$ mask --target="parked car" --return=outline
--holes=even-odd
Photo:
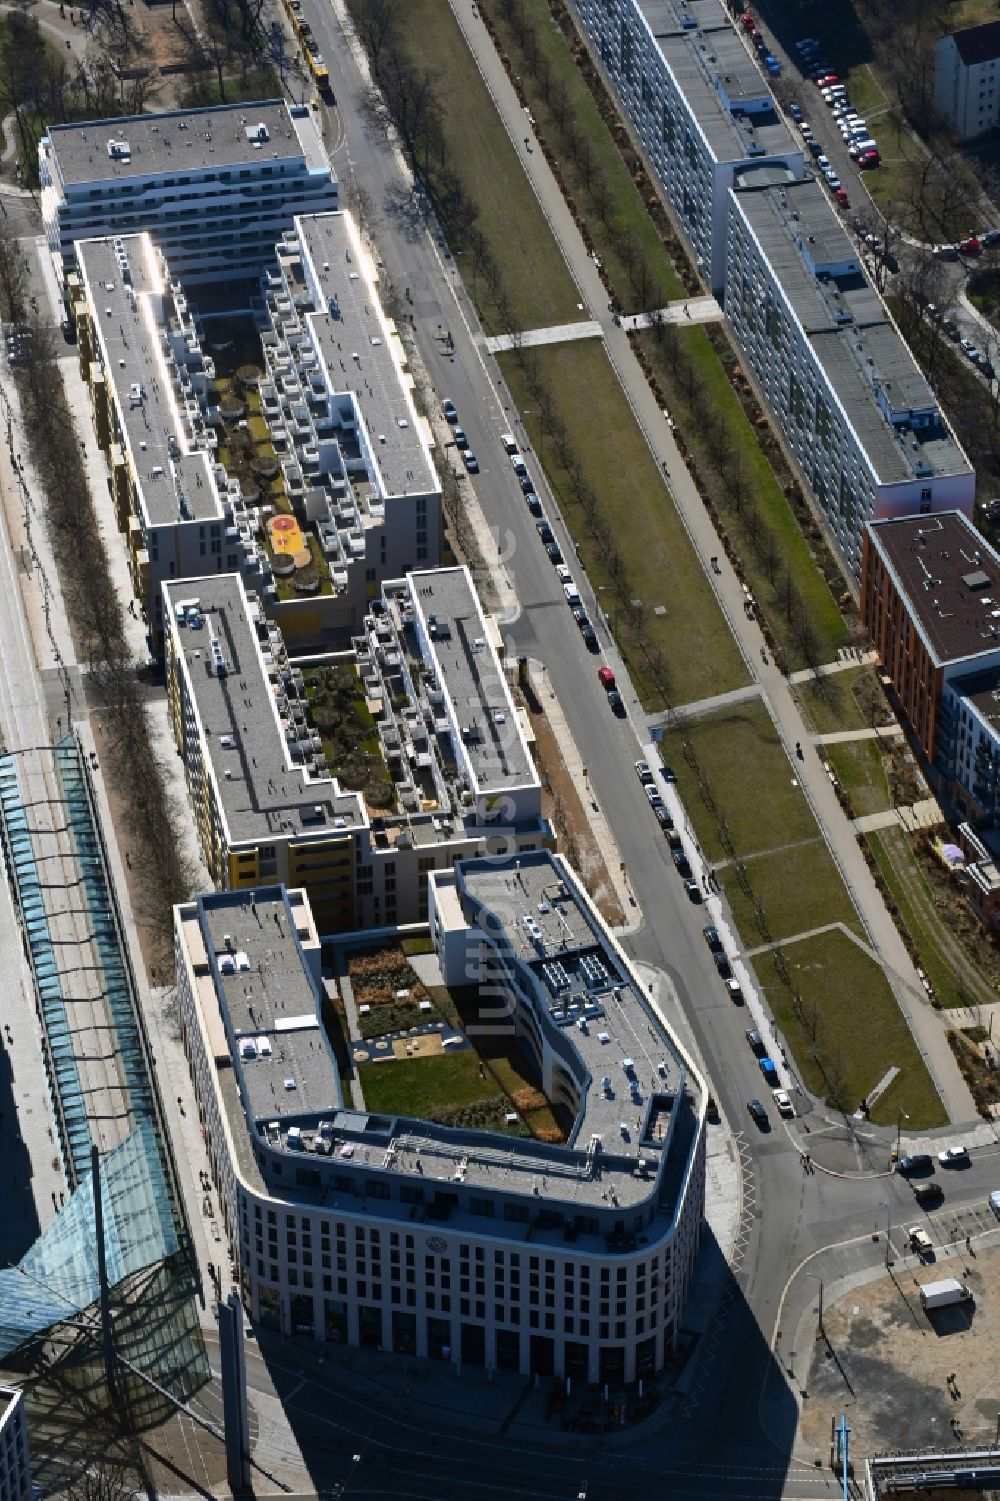
[[[527,494],[533,492],[534,486],[533,478],[526,471],[518,475],[521,488],[523,493]]]
[[[581,633],[585,643],[590,651],[595,651],[598,649],[598,639],[594,626],[587,617],[580,625]]]
[[[597,669],[597,673],[599,680],[607,692],[616,687],[616,678],[612,669],[606,665],[602,665]]]
[[[509,456],[512,465],[516,473],[520,477],[527,477],[527,468],[523,457],[518,451]]]
[[[981,252],[982,246],[978,237],[974,236],[970,236],[958,244],[957,248],[960,254],[968,256],[978,256]]]
[[[1000,1218],[1000,1191],[992,1191],[989,1195],[988,1202],[990,1209]]]
[[[934,1181],[915,1184],[913,1189],[915,1200],[922,1206],[942,1200],[944,1196],[940,1185]]]
[[[701,904],[703,898],[702,893],[697,881],[688,876],[684,883],[685,892],[689,900],[694,904]]]
[[[834,189],[834,195],[838,205],[842,208],[846,208],[850,207],[849,198],[846,191],[843,187],[838,187]]]
[[[455,426],[453,434],[455,446],[460,450],[466,449],[469,445],[469,441],[463,429],[459,426]]]
[[[760,1069],[766,1082],[772,1087],[779,1085],[779,1075],[774,1063],[768,1056],[763,1056],[758,1059]]]
[[[796,103],[791,103],[788,107],[788,112],[790,116],[796,123],[801,125],[804,120],[804,113],[801,107]]]
[[[534,491],[528,491],[525,495],[525,500],[529,510],[534,515],[540,515],[542,508],[541,500]]]
[[[764,59],[765,67],[770,75],[775,77],[780,76],[782,71],[780,63],[772,54],[767,54]]]
[[[458,424],[458,414],[457,409],[453,401],[446,397],[442,402],[442,410],[449,424]]]
[[[754,1122],[760,1130],[765,1130],[769,1128],[769,1119],[766,1111],[762,1103],[757,1099],[754,1098],[747,1101],[747,1108],[750,1115]]]
[[[712,923],[703,927],[703,936],[710,950],[722,949],[722,941],[717,929]]]
[[[962,1145],[947,1148],[938,1153],[938,1162],[943,1166],[965,1166],[970,1162],[968,1148]]]
[[[817,158],[817,164],[821,171],[826,171],[831,165],[829,158],[824,154],[820,154]]]
[[[660,774],[664,782],[671,784],[676,782],[676,775],[669,764],[664,763],[659,768]]]
[[[475,454],[471,450],[467,449],[463,451],[462,456],[467,472],[474,474],[479,473],[480,466]]]
[[[933,1244],[931,1238],[925,1229],[919,1226],[913,1226],[908,1229],[907,1234],[911,1248],[921,1257],[933,1251]]]
[[[727,992],[731,1000],[735,1004],[742,1004],[744,998],[740,982],[734,977],[730,977],[726,983]]]
[[[794,1116],[794,1108],[791,1100],[787,1092],[781,1089],[775,1089],[772,1092],[779,1114],[786,1118]]]
[[[1000,229],[991,229],[981,234],[979,237],[984,246],[992,246],[1000,241]]]
[[[670,813],[666,806],[662,803],[655,807],[654,811],[658,821],[665,832],[673,831],[674,827]]]
[[[625,708],[623,700],[617,689],[611,689],[607,695],[609,705],[617,717],[623,717],[625,712]]]
[[[553,534],[548,519],[543,516],[536,523],[536,530],[543,543],[547,543],[553,539]]]
[[[954,320],[946,319],[942,325],[944,331],[950,340],[957,341],[960,337],[960,329],[958,325]]]
[[[915,1173],[933,1171],[933,1160],[930,1154],[923,1153],[907,1154],[899,1158],[896,1164],[896,1173],[905,1176]]]
[[[558,544],[553,539],[545,544],[545,548],[550,560],[554,564],[559,564],[562,560],[562,554]]]
[[[680,875],[686,880],[691,878],[692,874],[690,863],[683,849],[671,851],[675,867]]]
[[[753,1053],[759,1057],[764,1055],[766,1051],[765,1045],[759,1031],[753,1028],[748,1028],[745,1032],[746,1039]]]
[[[650,785],[653,781],[653,773],[648,763],[644,760],[639,760],[635,762],[635,769],[641,783]]]
[[[508,455],[512,455],[518,451],[518,445],[513,435],[508,433],[504,433],[499,437],[505,451]]]
[[[644,790],[651,807],[655,808],[663,805],[663,799],[658,789],[654,784],[644,786]]]
[[[728,979],[731,972],[728,957],[722,949],[713,950],[713,958],[719,975],[724,979]]]

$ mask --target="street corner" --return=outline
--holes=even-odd
[[[805,1383],[800,1438],[821,1452],[830,1439],[831,1424],[845,1411],[853,1430],[852,1451],[858,1456],[898,1448],[941,1447],[994,1441],[1000,1404],[1000,1371],[996,1358],[1000,1326],[1000,1247],[992,1247],[972,1257],[942,1255],[922,1261],[911,1255],[900,1259],[878,1280],[848,1289],[825,1308]],[[972,1295],[966,1299],[935,1310],[922,1307],[920,1287],[954,1278]]]

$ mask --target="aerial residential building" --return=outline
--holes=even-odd
[[[39,144],[41,200],[46,236],[60,282],[74,263],[76,241],[149,231],[185,288],[201,282],[258,280],[261,268],[273,261],[275,245],[296,214],[337,208],[338,190],[316,121],[308,108],[272,100],[198,109],[168,111],[48,127]]]
[[[693,250],[698,266],[714,292],[721,296],[725,273],[728,194],[738,171],[749,164],[771,164],[787,181],[803,176],[804,156],[775,105],[770,89],[743,38],[735,30],[720,0],[571,0],[591,44]]]
[[[313,524],[331,581],[330,595],[297,607],[305,625],[292,618],[281,619],[286,636],[314,634],[317,609],[321,609],[324,634],[356,632],[382,581],[439,562],[442,541],[440,487],[432,459],[430,429],[413,402],[413,380],[398,332],[382,304],[377,271],[353,218],[347,212],[298,217],[277,248],[277,267],[267,273],[259,319],[267,376],[260,384],[261,409],[280,459],[293,511]]]
[[[211,570],[244,571],[259,588],[271,577],[267,553],[254,542],[256,528],[241,501],[239,483],[231,482],[216,459],[218,412],[213,394],[214,364],[203,349],[195,319],[180,285],[170,281],[164,258],[147,233],[79,243],[76,270],[71,275],[81,372],[90,389],[97,440],[106,454],[117,521],[127,538],[133,588],[148,621],[152,644],[159,649],[163,636],[161,582]]]
[[[947,123],[961,140],[972,139],[996,128],[1000,118],[1000,21],[989,21],[940,37],[935,46],[934,108],[936,114]]]
[[[865,623],[908,723],[936,783],[964,817],[983,830],[994,826],[1000,810],[1000,557],[961,512],[872,523],[867,527],[862,578],[862,604]]]
[[[704,1213],[706,1089],[565,861],[545,851],[512,859],[463,861],[432,880],[432,931],[449,985],[477,975],[531,1053],[549,1094],[572,1122],[565,1145],[534,1141],[511,1110],[513,1134],[438,1126],[422,1120],[353,1109],[344,1101],[335,1061],[322,1025],[319,940],[303,894],[274,888],[209,895],[174,911],[181,1028],[244,1303],[252,1320],[277,1331],[452,1362],[616,1384],[655,1374],[677,1348]]]
[[[287,656],[280,631],[236,574],[193,578],[164,585],[168,695],[176,743],[183,757],[202,853],[217,887],[236,888],[277,882],[306,887],[322,932],[426,921],[428,876],[461,856],[529,851],[552,841],[551,829],[541,813],[541,785],[497,655],[495,627],[484,616],[467,569],[430,570],[387,585],[358,650],[359,687],[378,728],[387,798],[369,808],[358,789],[342,785],[331,768],[311,716],[306,679]]]
[[[27,1424],[22,1389],[0,1386],[0,1501],[31,1501],[33,1493],[30,1471]]]
[[[774,186],[767,172],[740,173],[731,194],[724,308],[774,418],[849,573],[860,578],[862,537],[868,519],[959,510],[972,514],[976,477],[936,398],[863,271],[858,253],[819,185],[811,180]]]

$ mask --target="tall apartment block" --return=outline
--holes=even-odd
[[[463,861],[433,878],[431,922],[447,984],[466,984],[473,974],[534,1056],[551,1097],[563,1105],[571,1126],[564,1145],[533,1140],[514,1119],[509,1133],[439,1126],[420,1119],[355,1110],[346,1103],[322,1022],[319,939],[304,894],[279,888],[204,896],[174,912],[181,1029],[244,1303],[253,1321],[278,1331],[455,1363],[616,1384],[655,1374],[677,1346],[704,1213],[706,1088],[567,864],[547,851],[512,859]]]
[[[338,190],[317,124],[308,108],[272,100],[202,109],[176,110],[48,127],[39,144],[41,203],[47,242],[61,283],[74,263],[77,241],[149,231],[167,259],[173,273],[187,288],[202,282],[257,280],[262,267],[273,261],[275,245],[296,214],[337,208]]]
[[[342,785],[311,716],[309,695],[314,679],[289,661],[279,629],[235,574],[195,578],[164,584],[168,696],[176,744],[183,757],[201,850],[216,887],[245,889],[276,882],[306,887],[322,933],[427,921],[429,875],[460,857],[488,853],[498,856],[540,848],[553,840],[541,810],[541,789],[519,712],[512,702],[497,649],[495,627],[485,618],[465,568],[418,571],[386,585],[359,650],[360,692],[377,728],[381,753],[374,757],[385,794],[369,807],[360,790]]]
[[[863,530],[868,520],[959,509],[972,514],[976,477],[934,394],[865,275],[857,251],[819,185],[815,181],[769,184],[767,173],[740,173],[731,193],[724,308],[740,344],[848,571],[859,579]]]
[[[380,302],[376,271],[349,215],[337,213],[300,219],[278,245],[277,268],[265,275],[269,327],[261,334],[263,378],[239,399],[249,414],[239,425],[261,439],[254,450],[273,478],[258,483],[245,467],[246,490],[232,467],[215,363],[206,351],[203,325],[150,233],[79,242],[70,276],[81,371],[91,390],[97,436],[107,457],[119,526],[128,538],[133,586],[147,616],[154,651],[163,649],[162,582],[212,571],[239,571],[290,640],[316,648],[335,643],[346,647],[383,580],[438,561],[441,544],[440,490],[432,459],[429,427],[413,405],[412,382],[401,340]]]
[[[789,180],[803,176],[804,155],[777,109],[768,84],[732,25],[721,0],[571,0],[592,46],[694,253],[697,264],[714,292],[721,297],[725,273],[725,248],[728,194],[738,171],[749,165],[772,164]]]

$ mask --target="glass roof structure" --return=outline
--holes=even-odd
[[[59,1323],[80,1318],[99,1298],[98,1262],[92,1175],[89,1170],[61,1210],[17,1266],[0,1271],[0,1360],[30,1338]],[[178,1248],[178,1239],[153,1126],[144,1120],[101,1161],[101,1186],[108,1279],[111,1286],[173,1254]]]

